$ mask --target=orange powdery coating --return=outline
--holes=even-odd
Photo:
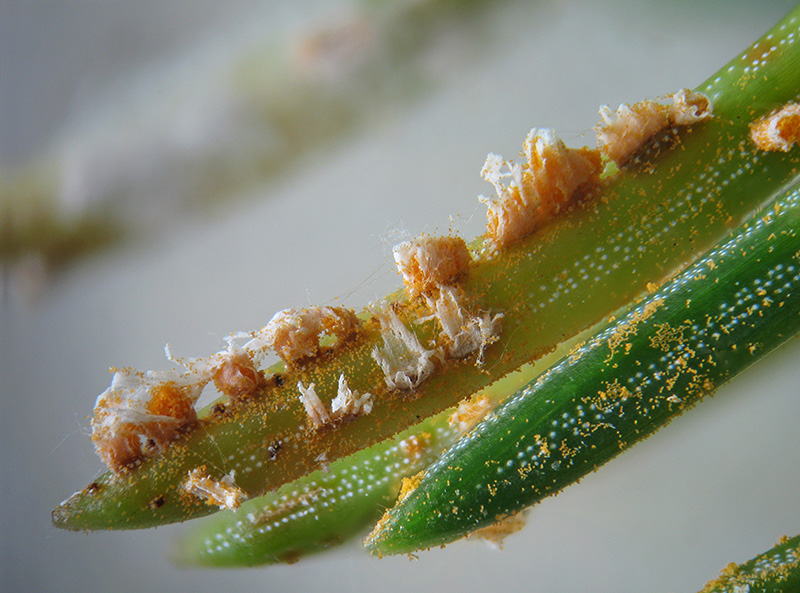
[[[524,164],[516,164],[490,153],[481,172],[482,177],[494,185],[497,195],[493,198],[479,197],[481,201],[487,204],[487,239],[500,249],[529,234],[563,210],[565,206],[597,184],[602,167],[599,151],[586,148],[570,149],[548,129],[532,129],[525,140],[523,154],[528,161]]]
[[[393,255],[399,271],[403,277],[404,283],[412,293],[428,292],[442,285],[450,284],[467,274],[471,258],[465,241],[461,237],[440,236],[442,237],[421,236],[414,239],[400,243],[393,248]]]
[[[647,100],[630,105],[620,105],[614,114],[607,105],[600,106],[602,121],[596,128],[598,145],[603,153],[620,166],[624,165],[636,152],[650,141],[656,134],[670,126],[689,126],[712,116],[712,106],[708,97],[701,93],[692,92],[687,89],[683,89],[665,98],[666,102]]]
[[[788,152],[800,139],[800,103],[790,103],[768,115],[759,119],[750,126],[750,132],[751,138],[758,148],[765,151],[777,151]]]
[[[423,455],[427,452],[431,445],[431,434],[427,432],[423,432],[418,435],[412,435],[408,437],[400,442],[400,449],[407,459],[414,461],[421,459]]]
[[[448,419],[449,425],[458,429],[460,433],[465,433],[475,426],[478,422],[482,420],[488,411],[493,407],[491,399],[485,394],[477,394],[461,402],[453,413]]]
[[[287,365],[292,366],[317,355],[320,350],[320,338],[323,334],[336,337],[339,345],[354,337],[361,323],[353,311],[342,307],[314,306],[316,307],[286,309],[275,314],[266,327],[253,335],[253,339],[244,345],[245,349],[272,348]]]
[[[411,494],[419,485],[421,482],[425,471],[421,471],[410,477],[404,477],[402,478],[400,490],[398,494],[397,503],[401,502]],[[372,532],[376,534],[376,531]]]
[[[526,525],[526,517],[522,511],[513,515],[501,518],[493,524],[477,530],[470,534],[469,538],[479,539],[483,540],[495,549],[502,549],[504,538],[521,530]]]
[[[110,387],[97,397],[92,422],[92,440],[98,454],[110,469],[117,472],[141,458],[156,455],[170,443],[178,431],[194,423],[196,419],[194,405],[208,379],[193,373],[138,371],[131,369],[116,370]]]
[[[206,466],[200,466],[188,472],[187,478],[182,485],[182,489],[189,494],[200,498],[210,505],[215,505],[222,509],[237,510],[245,498],[245,494],[234,482],[235,472],[232,471],[219,480],[213,479],[207,472]]]

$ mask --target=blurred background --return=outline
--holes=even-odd
[[[487,151],[515,157],[530,127],[553,127],[572,147],[592,143],[598,105],[640,100],[697,85],[779,19],[794,3],[784,0],[625,1],[337,0],[215,0],[129,3],[116,0],[0,1],[0,332],[0,590],[7,591],[368,591],[478,591],[500,586],[535,592],[672,592],[697,590],[730,561],[742,561],[771,546],[780,535],[800,532],[795,496],[800,488],[800,434],[792,422],[800,413],[796,340],[645,443],[531,512],[526,529],[508,538],[501,552],[471,540],[421,554],[416,558],[372,559],[355,543],[291,566],[229,571],[177,569],[168,560],[170,546],[185,525],[138,532],[80,534],[57,531],[50,526],[50,509],[103,470],[88,438],[92,405],[109,381],[108,366],[164,369],[163,344],[182,356],[201,356],[217,351],[228,332],[261,328],[279,308],[332,303],[358,308],[399,286],[390,247],[403,237],[451,229],[469,239],[483,231],[485,209],[475,197],[492,190],[478,176]]]

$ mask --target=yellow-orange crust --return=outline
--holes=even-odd
[[[666,102],[646,100],[630,105],[622,105],[614,112],[607,106],[601,106],[600,111],[603,121],[596,126],[597,140],[601,151],[618,165],[623,166],[639,150],[643,147],[658,133],[670,126],[690,126],[712,116],[712,106],[708,97],[703,94],[683,89],[665,98]]]
[[[395,262],[407,288],[413,293],[421,293],[428,292],[442,285],[452,284],[467,273],[471,259],[466,243],[462,238],[449,236],[421,236],[412,240],[403,242],[395,246],[393,250]]]
[[[523,154],[528,160],[522,165],[506,162],[496,155],[489,155],[482,171],[483,177],[494,185],[498,193],[495,199],[482,199],[487,205],[487,237],[497,248],[502,248],[527,235],[543,225],[563,210],[565,206],[597,185],[602,166],[600,152],[590,148],[570,149],[549,130],[533,129],[525,141]],[[500,173],[503,166],[509,168],[509,173]],[[508,184],[502,182],[505,177],[512,178]]]
[[[751,124],[750,129],[751,138],[758,148],[765,151],[777,151],[788,152],[800,139],[800,103],[790,103]]]
[[[318,355],[320,348],[320,338],[323,334],[336,337],[340,345],[354,337],[360,325],[360,321],[353,311],[342,307],[319,306],[301,309],[288,309],[277,313],[263,330],[267,343],[287,365],[291,366]]]
[[[452,426],[458,428],[460,432],[465,433],[481,421],[486,414],[492,407],[492,403],[489,397],[485,394],[481,393],[461,402],[448,419],[448,423]]]
[[[156,455],[170,443],[177,432],[196,421],[194,403],[202,386],[194,385],[181,386],[172,381],[148,381],[144,374],[127,373],[127,376],[138,377],[137,383],[116,388],[112,387],[98,397],[94,410],[91,439],[99,456],[111,470],[118,472],[144,457]]]

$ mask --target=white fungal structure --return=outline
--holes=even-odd
[[[459,237],[441,236],[442,237],[422,236],[414,239],[400,243],[393,248],[393,255],[399,271],[403,277],[404,283],[412,293],[429,291],[441,285],[450,284],[466,274],[471,259],[465,241]]]
[[[274,315],[267,325],[258,332],[250,335],[252,339],[244,344],[244,348],[255,350],[270,349],[276,352],[280,358],[290,366],[306,359],[312,358],[318,354],[320,349],[320,339],[323,334],[336,337],[340,345],[354,336],[361,323],[353,311],[342,307],[316,306],[307,308],[293,308],[280,311]]]
[[[98,454],[110,469],[119,471],[140,458],[155,455],[171,442],[176,433],[196,420],[194,404],[209,379],[195,373],[181,373],[177,371],[156,372],[152,371],[142,372],[128,368],[115,371],[110,387],[97,397],[92,422],[92,440]]]
[[[373,396],[369,393],[365,393],[360,395],[356,392],[352,391],[349,387],[344,374],[340,374],[337,395],[331,402],[331,419],[336,420],[358,416],[371,413],[373,405]]]
[[[495,198],[479,197],[487,206],[487,237],[497,247],[501,248],[529,234],[559,212],[577,196],[597,184],[601,167],[601,160],[598,152],[587,148],[569,149],[550,129],[533,129],[529,133],[524,143],[523,154],[528,162],[517,164],[490,153],[481,172],[482,177],[494,186],[497,194]]]
[[[790,103],[751,124],[750,132],[751,138],[761,150],[788,152],[796,142],[800,142],[800,103]]]
[[[237,510],[245,498],[245,493],[234,482],[235,471],[231,471],[220,480],[215,480],[208,475],[205,465],[188,472],[187,479],[181,484],[184,491],[203,500],[210,505],[215,505],[222,509]]]
[[[449,343],[446,349],[448,356],[459,359],[478,351],[477,364],[482,365],[485,348],[499,338],[503,314],[497,314],[493,316],[487,313],[479,316],[470,314],[460,305],[456,290],[451,287],[441,287],[439,294],[435,301],[429,300],[429,305],[435,312],[435,316],[438,320]]]
[[[667,97],[667,103],[650,100],[641,101],[631,105],[620,105],[614,113],[606,104],[600,107],[601,122],[596,128],[598,144],[602,152],[620,166],[624,165],[632,155],[650,141],[656,134],[670,126],[688,126],[704,120],[712,116],[712,106],[709,98],[703,94],[683,89]]]
[[[375,346],[372,351],[372,355],[384,373],[386,385],[393,390],[412,390],[428,377],[434,370],[433,358],[440,354],[434,350],[429,350],[422,346],[415,334],[408,329],[400,320],[390,306],[376,313],[381,325],[383,346]]]
[[[299,398],[305,409],[306,413],[315,429],[321,428],[331,422],[331,419],[327,409],[315,391],[315,384],[311,383],[308,387],[304,386],[302,382],[298,382],[297,387],[300,393]]]
[[[331,402],[331,408],[329,412],[315,390],[315,384],[311,383],[307,388],[301,381],[297,385],[300,394],[299,398],[314,428],[319,429],[325,426],[344,419],[371,413],[373,405],[373,396],[369,393],[359,394],[353,391],[349,387],[344,374],[340,374],[337,395]]]
[[[713,115],[713,110],[711,102],[708,96],[702,93],[690,91],[689,89],[682,89],[672,95],[672,103],[669,107],[669,117],[671,125],[682,126],[693,125],[709,118]]]

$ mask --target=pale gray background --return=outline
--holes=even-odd
[[[178,352],[200,356],[220,348],[220,338],[232,330],[259,328],[277,309],[311,303],[362,305],[399,285],[388,252],[397,230],[419,233],[452,227],[469,237],[481,231],[484,213],[475,195],[492,190],[477,176],[488,151],[514,156],[530,126],[551,126],[576,146],[596,121],[598,104],[631,101],[698,84],[793,6],[784,0],[754,1],[655,2],[568,0],[511,4],[498,9],[507,32],[484,60],[469,64],[454,59],[441,88],[339,146],[327,161],[313,161],[289,181],[260,190],[212,219],[179,225],[170,237],[83,261],[58,277],[33,301],[9,285],[1,306],[0,589],[7,591],[402,591],[663,592],[696,591],[730,560],[744,560],[770,546],[782,533],[800,533],[797,505],[800,398],[800,345],[796,341],[667,429],[566,492],[534,509],[524,531],[508,539],[502,553],[471,541],[421,554],[418,560],[370,558],[355,545],[287,567],[218,572],[175,569],[165,557],[181,525],[140,532],[82,534],[57,531],[49,525],[52,506],[90,481],[101,468],[88,439],[87,426],[95,396],[107,386],[109,365],[164,368],[161,346],[169,341]],[[26,2],[0,2],[0,54],[2,58],[0,138],[7,167],[42,149],[83,102],[112,87],[123,88],[126,77],[222,38],[245,22],[271,27],[273,10],[289,23],[326,11],[333,2],[305,3],[297,14],[289,3],[218,0],[169,2],[81,1]]]

